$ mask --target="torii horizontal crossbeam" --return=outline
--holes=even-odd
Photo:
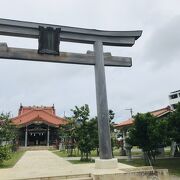
[[[46,54],[42,55],[37,53],[37,50],[31,49],[13,48],[7,47],[7,44],[5,43],[0,43],[0,58],[7,59],[14,59],[32,61],[50,62],[63,63],[77,64],[88,65],[95,65],[95,57],[93,52],[88,51],[87,54],[61,52],[59,56],[54,56]],[[132,65],[132,59],[129,57],[125,57],[111,56],[111,53],[104,53],[104,65],[107,66],[127,67],[131,67]]]
[[[92,44],[97,41],[102,41],[103,45],[116,46],[133,46],[133,45],[137,39],[141,36],[142,32],[143,31],[106,31],[90,29],[79,28],[64,26],[62,26],[47,24],[29,22],[19,21],[14,20],[2,19],[0,17],[0,35],[13,36],[21,37],[34,38],[39,38],[39,26],[47,27],[60,28],[61,30],[60,37],[60,41],[73,42],[81,43]]]

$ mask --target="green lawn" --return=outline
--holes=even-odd
[[[8,168],[13,167],[16,163],[22,156],[25,152],[26,151],[16,151],[18,152],[13,152],[11,155],[11,159],[8,160],[3,162],[4,163],[0,164],[0,168]]]
[[[157,159],[156,162],[156,166],[155,164],[154,168],[161,169],[168,169],[170,174],[172,174],[180,176],[180,158],[170,158],[166,159]],[[129,161],[122,159],[124,160],[119,160],[119,162],[130,165],[138,167],[139,166],[144,166],[144,160],[142,159],[133,159],[133,160],[129,162]],[[70,160],[68,161],[74,164],[89,163],[93,163],[95,162],[91,160],[87,162],[87,161],[74,160]],[[55,154],[61,157],[68,157],[68,153],[67,155],[66,151],[54,151]],[[96,156],[96,151],[92,151],[90,158],[91,157]],[[120,152],[119,151],[117,148],[114,152],[114,155],[116,155]],[[140,155],[141,152],[136,152],[133,154]],[[78,157],[80,156],[76,154],[72,156],[74,157]],[[169,150],[165,151],[168,156],[169,154]]]
[[[75,153],[74,151],[72,156],[69,156],[67,152],[65,150],[63,151],[54,151],[52,152],[61,157],[81,157],[81,156],[79,151],[79,155],[76,149]],[[96,151],[92,151],[90,155],[88,156],[91,157],[96,157],[97,155],[96,156]]]
[[[155,164],[154,168],[159,169],[168,169],[170,174],[171,174],[175,175],[180,176],[180,158],[169,158],[167,159],[160,159],[156,160],[156,164]],[[119,162],[130,165],[135,166],[144,166],[144,160],[142,159],[135,159],[131,161],[123,160],[119,160]]]
[[[169,169],[170,174],[172,174],[180,176],[180,158],[169,158],[167,159],[158,159],[154,168],[165,169]],[[144,166],[144,160],[142,159],[134,159],[134,160],[129,162],[126,160],[119,160],[119,162],[127,164],[134,166]],[[66,151],[53,151],[55,152],[52,152],[61,157],[68,157],[68,155]],[[69,160],[70,162],[74,164],[87,163],[92,163],[95,161],[83,161],[85,162],[78,160]],[[134,152],[133,150],[132,155],[142,155],[142,152],[137,149],[139,148],[135,147],[132,147],[134,148]],[[114,149],[114,156],[119,156],[120,153],[119,149]],[[165,151],[166,156],[169,156],[170,154],[170,150],[168,147]],[[92,151],[90,156],[88,157],[96,157],[96,151]],[[80,154],[77,153],[77,150],[76,150],[72,157],[80,157]]]
[[[52,151],[53,153],[61,157],[68,157],[68,153],[67,155],[66,151]],[[75,157],[74,155],[73,157]]]
[[[85,161],[87,160],[79,161],[81,160],[68,160],[70,163],[75,164],[91,163],[92,163],[96,162],[92,159],[88,159],[90,160]],[[54,151],[53,153],[61,157],[68,157],[68,153],[67,155],[66,151]],[[78,157],[80,156],[75,156],[75,155],[72,157]]]
[[[59,156],[64,157],[68,157],[68,153],[64,150],[65,151],[57,151],[53,152]],[[115,147],[113,152],[114,156],[120,156],[120,150],[116,148]],[[72,157],[80,157],[80,151],[78,155],[78,151],[77,148],[74,152],[73,150],[73,154]],[[97,153],[96,150],[93,150],[89,156],[90,157],[97,157]],[[139,151],[135,152],[137,151],[133,152],[132,151],[132,155],[142,155],[142,152]],[[51,151],[55,151],[53,150],[49,149]],[[136,147],[135,149],[137,149]]]

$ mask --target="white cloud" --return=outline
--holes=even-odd
[[[138,111],[143,112],[168,105],[168,101],[167,97],[169,92],[180,88],[177,80],[180,63],[179,44],[180,13],[179,9],[180,1],[176,0],[168,1],[169,0],[150,1],[138,0],[140,1],[128,0],[124,1],[114,0],[109,1],[107,0],[75,0],[37,0],[39,1],[31,0],[28,1],[20,0],[13,1],[7,0],[1,2],[1,6],[0,17],[21,20],[33,21],[72,26],[110,30],[132,30],[143,29],[143,35],[132,48],[112,47],[104,47],[105,51],[111,51],[113,55],[126,56],[132,56],[133,60],[133,67],[129,68],[106,68],[108,99],[109,107],[115,111],[117,120],[129,117],[130,114],[123,109],[132,107],[136,113]],[[93,67],[84,66],[43,63],[35,63],[29,62],[0,60],[0,111],[8,112],[11,111],[15,115],[21,101],[24,105],[51,105],[54,103],[58,113],[61,115],[65,112],[70,115],[70,109],[77,105],[89,104],[92,111],[92,115],[96,115],[96,104],[95,93],[94,72]],[[2,41],[8,42],[8,46],[14,46],[32,48],[37,48],[37,41],[7,37],[0,37]],[[85,52],[90,48],[92,51],[92,46],[88,45],[65,43],[60,44],[61,51],[80,52]]]

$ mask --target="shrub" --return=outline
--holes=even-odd
[[[6,145],[4,146],[0,146],[0,164],[2,164],[4,160],[6,160],[10,159],[11,155],[11,150],[10,146]]]

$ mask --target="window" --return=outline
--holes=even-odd
[[[178,95],[176,94],[174,94],[169,96],[171,97],[169,98],[174,99],[178,97]]]
[[[176,109],[177,108],[177,104],[172,104],[173,109]]]

